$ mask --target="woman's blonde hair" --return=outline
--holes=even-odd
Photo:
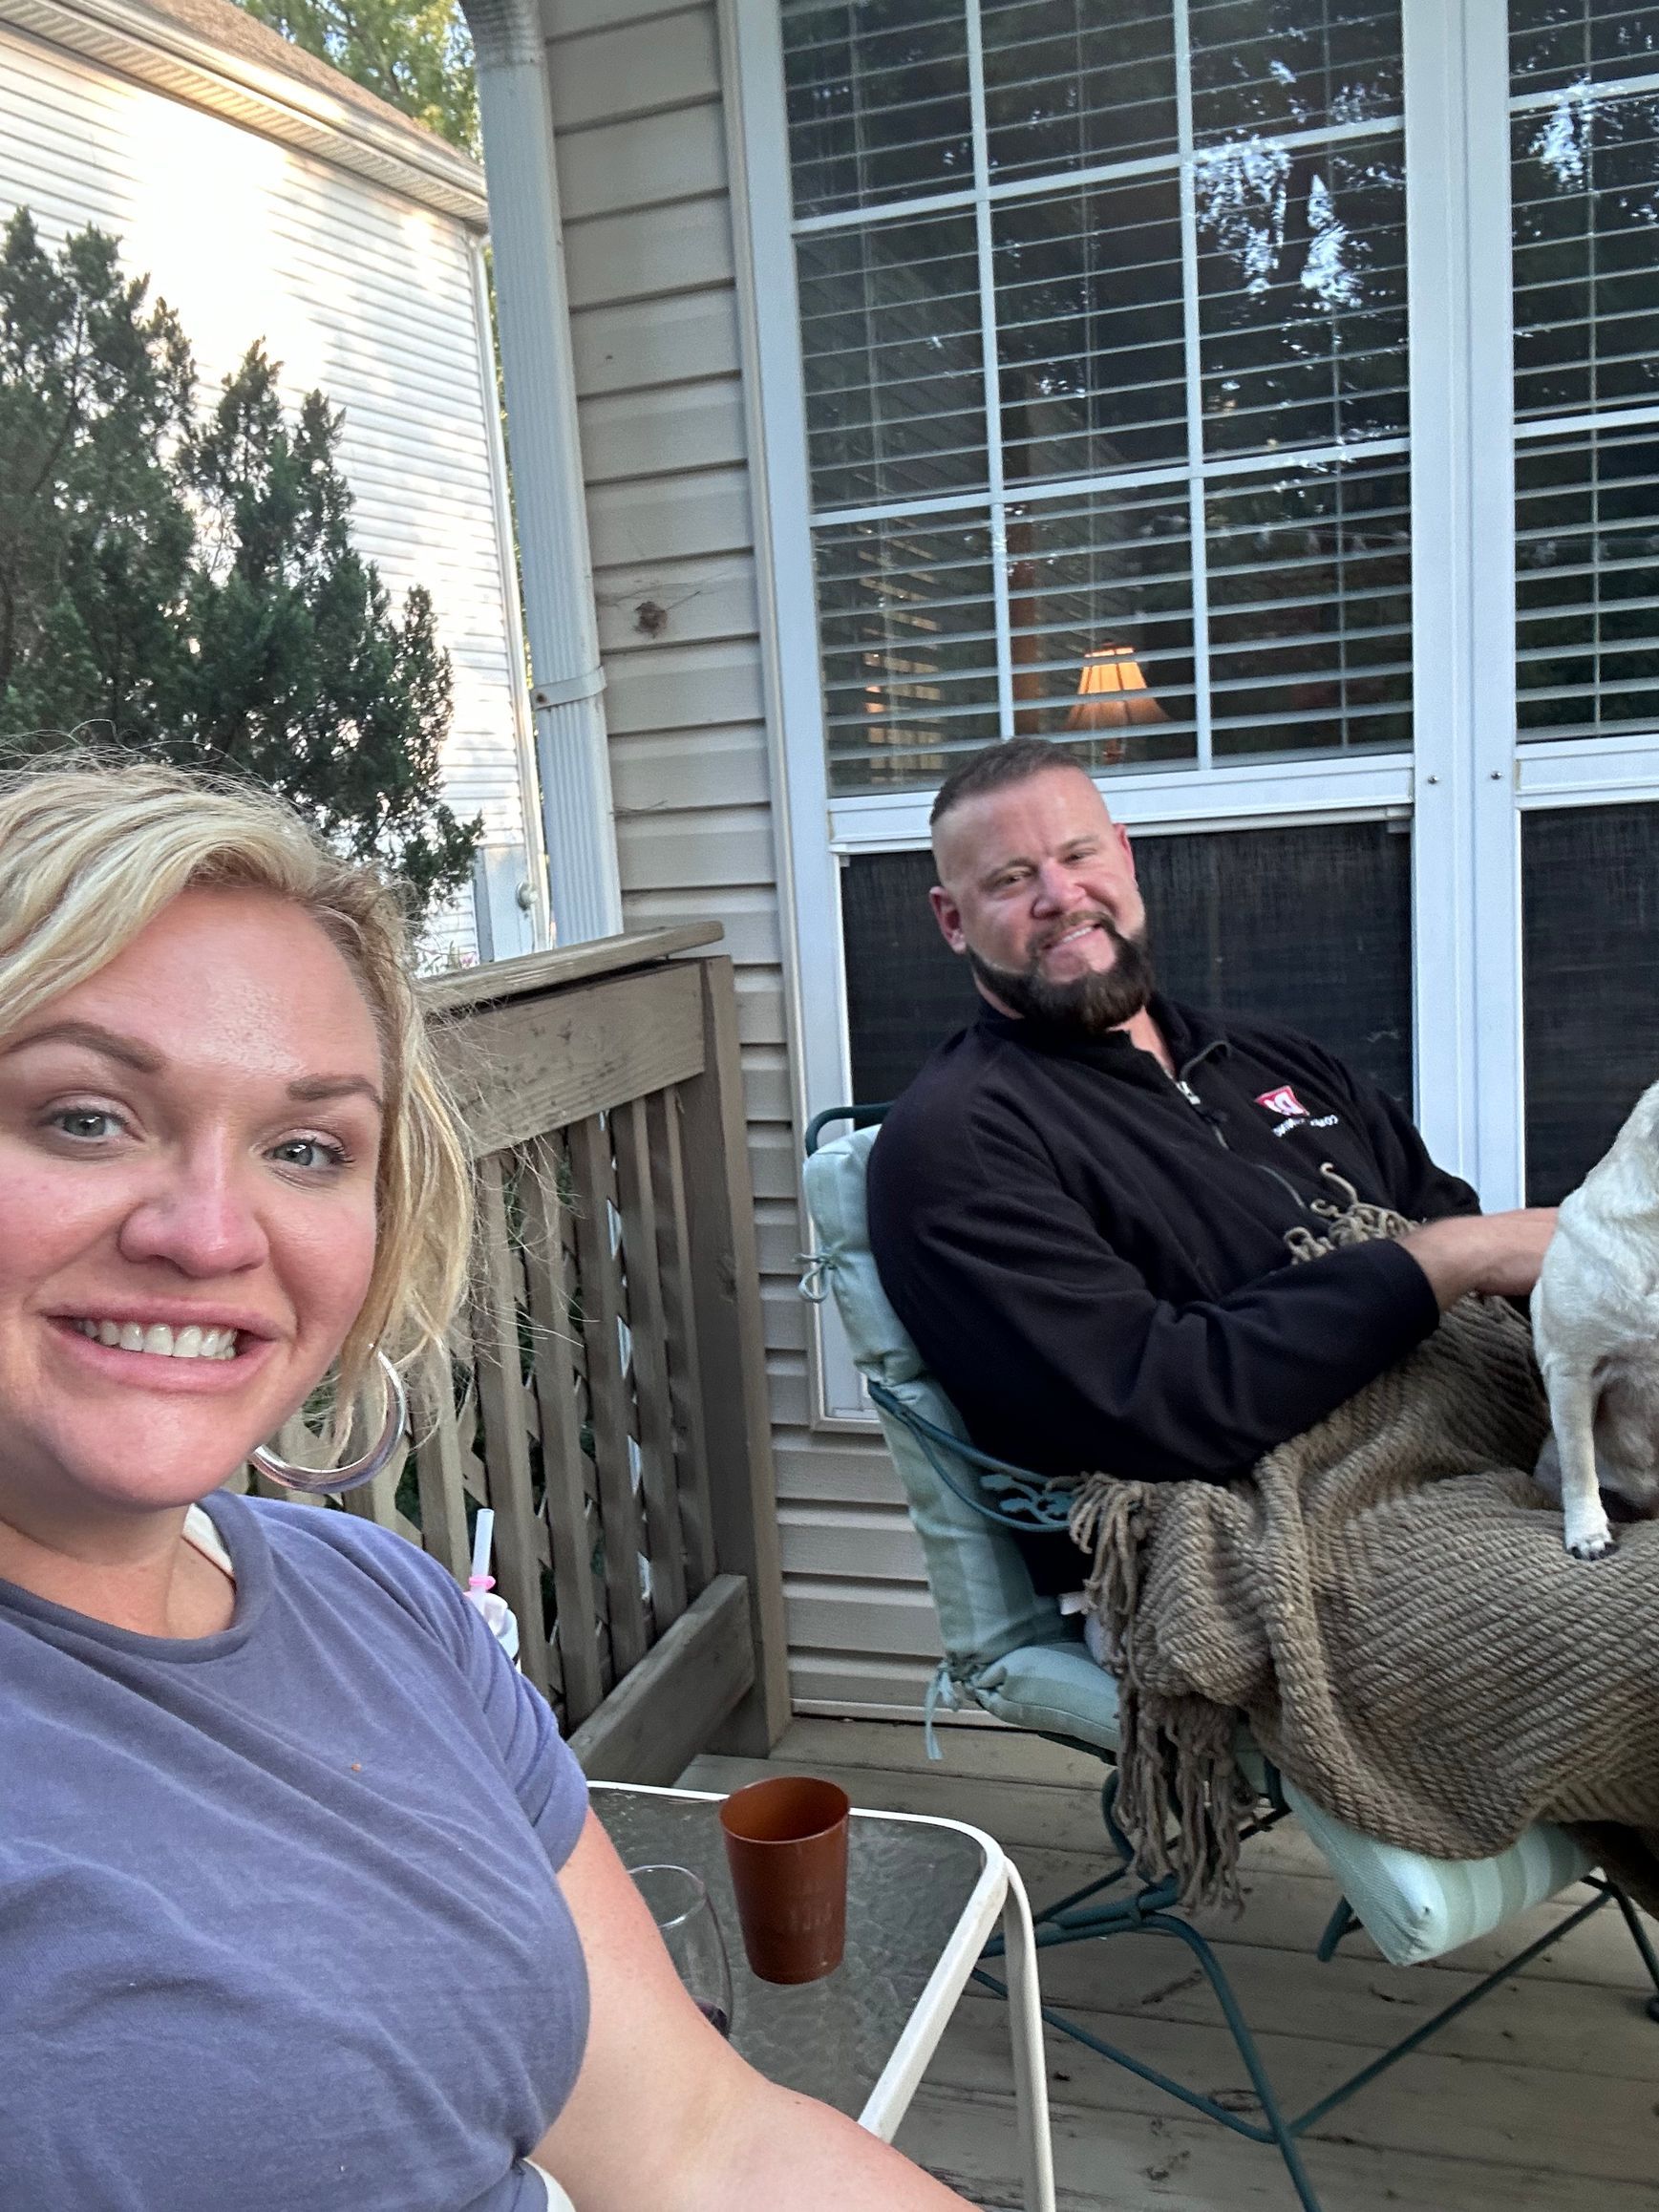
[[[432,1054],[413,983],[409,939],[396,895],[373,869],[337,858],[289,805],[250,785],[149,765],[110,765],[94,758],[0,771],[0,1036],[11,1033],[49,1003],[110,963],[175,898],[188,888],[255,889],[287,900],[313,918],[347,960],[372,1013],[380,1039],[387,1097],[377,1177],[377,1239],[369,1291],[339,1355],[336,1401],[343,1414],[377,1347],[399,1362],[440,1341],[462,1287],[470,1241],[472,1182],[458,1121]]]

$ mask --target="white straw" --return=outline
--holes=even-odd
[[[494,1518],[493,1509],[479,1508],[476,1518],[471,1574],[474,1584],[485,1583],[489,1577]]]

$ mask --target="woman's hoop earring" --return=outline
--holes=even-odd
[[[256,1446],[248,1456],[260,1474],[296,1491],[311,1494],[332,1493],[355,1488],[372,1479],[390,1463],[407,1425],[407,1398],[399,1372],[383,1352],[375,1351],[385,1379],[387,1394],[387,1415],[382,1434],[367,1455],[334,1470],[318,1470],[284,1461],[265,1446]]]

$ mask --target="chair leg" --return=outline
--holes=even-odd
[[[1202,1935],[1156,1909],[1145,1916],[1128,1916],[1117,1928],[1099,1933],[1141,1931],[1175,1934],[1193,1950],[1208,1979],[1250,2080],[1263,2116],[1260,2121],[1247,2117],[1097,2036],[1080,2023],[1044,2004],[1040,2016],[1050,2027],[1247,2140],[1280,2152],[1303,2212],[1323,2212],[1296,2142],[1298,2123],[1285,2119],[1251,2032],[1219,1961]],[[1005,1999],[1010,1997],[1010,1987],[979,1966],[972,1969],[972,1980]]]
[[[1304,2164],[1294,2126],[1284,2116],[1253,2035],[1221,1963],[1205,1938],[1174,1916],[1159,1914],[1149,1922],[1184,1942],[1208,1978],[1231,2037],[1248,2073],[1272,2140],[1279,2151],[1304,2212],[1323,2212]]]
[[[1107,1769],[1102,1784],[1100,1801],[1101,1818],[1113,1845],[1125,1868],[1132,1866],[1135,1857],[1135,1846],[1115,1817],[1120,1776],[1118,1768],[1113,1764]]]
[[[1319,1940],[1316,1950],[1316,1956],[1320,1964],[1329,1963],[1345,1936],[1359,1924],[1346,1898],[1341,1898]]]
[[[1609,1880],[1607,1885],[1619,1908],[1655,1990],[1655,1994],[1648,2000],[1646,2010],[1649,2018],[1659,2025],[1659,1956],[1635,1906],[1619,1883]]]

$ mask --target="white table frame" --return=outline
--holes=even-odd
[[[1000,1922],[1005,1942],[1015,2107],[1026,2212],[1056,2212],[1036,1949],[1029,1903],[1020,1875],[992,1836],[968,1823],[924,1815],[854,1809],[853,1821],[877,1820],[961,1833],[977,1844],[984,1861],[982,1872],[900,2036],[858,2116],[860,2125],[883,2140],[890,2142],[924,2075],[987,1940]],[[714,1804],[723,1801],[723,1794],[637,1784],[592,1781],[589,1792],[607,1790]]]

